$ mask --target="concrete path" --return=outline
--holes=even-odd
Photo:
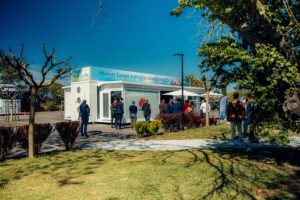
[[[222,141],[207,139],[200,139],[178,140],[135,140],[129,139],[131,140],[115,140],[106,142],[90,144],[91,145],[82,145],[77,147],[84,149],[92,149],[115,150],[124,150],[133,151],[131,150],[140,151],[163,151],[165,150],[170,151],[177,150],[198,149],[224,149],[243,148],[247,149],[254,148],[258,148],[275,147],[275,145],[260,143],[255,144],[247,142],[243,143],[238,142]],[[290,137],[291,142],[285,147],[300,148],[300,137]]]

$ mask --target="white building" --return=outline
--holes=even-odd
[[[141,107],[144,99],[148,99],[152,109],[151,117],[152,119],[156,117],[159,112],[159,104],[162,98],[167,99],[173,97],[161,95],[165,93],[181,89],[180,83],[180,79],[173,77],[160,75],[150,74],[120,70],[97,67],[91,66],[78,69],[72,71],[71,85],[64,87],[65,95],[65,119],[74,120],[78,120],[78,108],[82,100],[86,99],[91,111],[90,114],[90,122],[102,122],[107,123],[111,121],[110,106],[114,98],[118,98],[123,97],[124,101],[124,123],[128,123],[130,121],[129,116],[129,107],[134,99],[138,110],[138,120],[142,120],[144,119]],[[185,90],[200,94],[204,94],[204,88],[189,87],[185,86]],[[192,100],[198,108],[199,102],[199,98],[195,97]]]

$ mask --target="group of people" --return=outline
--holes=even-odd
[[[239,101],[239,93],[233,93],[233,101],[228,104],[226,113],[227,117],[227,121],[231,123],[231,139],[235,140],[236,136],[235,131],[238,130],[238,137],[240,141],[243,141],[243,138],[247,137],[248,133],[248,127],[251,122],[251,112],[252,108],[251,101],[251,95],[246,96],[245,102]],[[160,103],[159,108],[160,114],[178,113],[182,111],[185,113],[193,113],[194,109],[194,105],[192,101],[184,101],[183,110],[181,104],[177,99],[173,100],[171,99],[168,103],[164,100]],[[110,108],[111,114],[111,128],[121,129],[124,111],[124,107],[123,98],[117,99],[115,98],[112,103]],[[88,105],[84,99],[79,107],[79,116],[81,120],[80,131],[82,136],[89,137],[87,133],[87,127],[90,113],[90,109]],[[133,129],[133,125],[137,120],[137,115],[138,109],[133,100],[129,108],[131,126]],[[151,107],[147,98],[142,106],[143,114],[146,122],[150,122],[151,112]],[[209,112],[210,108],[206,109],[207,105],[205,101],[200,105],[200,111],[204,118],[208,109]]]
[[[112,128],[121,129],[122,127],[122,123],[124,111],[124,107],[123,98],[120,98],[120,100],[116,99],[112,102],[110,109],[111,113],[111,126]],[[133,124],[137,121],[137,115],[138,109],[136,105],[134,99],[129,107],[130,120],[131,128],[133,128]],[[146,99],[144,104],[142,106],[143,116],[144,114],[145,120],[146,122],[150,122],[151,111],[151,107],[148,100]]]
[[[115,97],[110,107],[111,115],[111,128],[120,129],[121,129],[122,122],[124,111],[124,107],[123,98],[118,99],[116,98]]]
[[[248,136],[248,127],[251,123],[252,104],[251,103],[251,95],[247,95],[245,101],[245,102],[240,101],[239,98],[239,94],[234,92],[233,97],[233,101],[228,104],[226,113],[227,115],[227,121],[229,121],[231,125],[231,141],[235,140],[236,136],[235,131],[238,130],[238,135],[239,141],[243,141],[243,137],[244,138]]]
[[[183,105],[183,110],[181,104],[181,103],[178,99],[172,100],[174,99],[169,99],[171,100],[167,101],[163,99],[160,104],[159,106],[159,110],[160,114],[164,114],[179,113],[183,111],[185,113],[195,113],[195,107],[193,101],[185,100],[184,104]],[[201,103],[199,113],[201,113],[201,116],[205,118],[207,110],[206,108],[206,104],[205,100]],[[210,105],[208,105],[208,113],[210,110]]]
[[[170,100],[166,102],[167,101],[163,99],[159,105],[159,110],[160,114],[165,114],[178,113],[182,111],[182,107],[180,102],[176,99],[174,100],[170,99]]]

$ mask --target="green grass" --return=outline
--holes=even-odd
[[[159,135],[149,137],[149,138],[146,139],[164,140],[168,140],[191,139],[212,139],[223,140],[230,139],[230,125],[223,124],[221,125],[215,125],[208,127],[202,127],[194,129],[190,129],[182,131],[172,132],[163,133]]]
[[[257,153],[247,154],[232,152],[217,152],[212,150],[165,152],[140,152],[83,150],[75,152],[61,153],[50,156],[46,156],[31,160],[29,159],[9,160],[0,164],[0,199],[20,199],[24,200],[47,199],[57,199],[61,200],[70,199],[161,199],[214,199],[293,199],[300,197],[299,190],[300,186],[299,175],[300,169],[298,164],[292,163],[294,155],[299,155],[299,151],[293,154],[285,152],[281,154],[284,158],[274,158],[278,153],[271,153],[261,156]],[[289,159],[285,157],[291,155]]]

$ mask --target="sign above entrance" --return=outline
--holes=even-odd
[[[181,80],[179,78],[168,76],[159,75],[142,73],[137,72],[133,72],[122,70],[113,69],[91,66],[90,67],[86,67],[81,69],[76,69],[72,71],[72,82],[75,82],[87,80],[104,81],[104,82],[115,81],[121,81],[135,83],[161,84],[162,85],[179,85],[181,84]],[[88,68],[89,70],[86,69]]]

